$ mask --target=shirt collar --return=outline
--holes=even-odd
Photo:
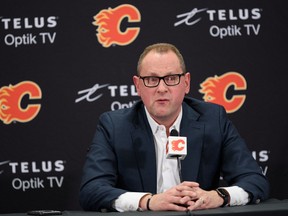
[[[156,134],[158,130],[158,129],[160,126],[151,116],[146,107],[147,106],[143,106],[145,107],[145,110],[149,124],[151,128],[153,134]],[[170,132],[172,129],[176,129],[178,132],[180,136],[180,125],[182,117],[182,107],[181,105],[181,109],[179,114],[175,121],[169,129]]]

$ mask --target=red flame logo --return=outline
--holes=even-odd
[[[172,143],[172,150],[175,151],[182,151],[184,149],[185,141],[180,139],[178,140],[173,140]],[[182,145],[180,144],[184,144]]]
[[[136,38],[140,32],[140,28],[136,27],[128,27],[125,31],[121,31],[120,27],[122,22],[124,18],[128,18],[128,23],[140,22],[141,16],[137,8],[128,4],[124,4],[112,9],[111,8],[107,9],[101,10],[98,14],[94,16],[94,20],[93,25],[98,26],[97,32],[97,36],[99,43],[103,45],[103,47],[109,47],[113,44],[122,45],[126,45],[132,43]]]
[[[216,75],[212,77],[207,78],[204,82],[200,84],[201,88],[199,92],[204,94],[203,99],[206,101],[215,103],[224,106],[228,114],[237,111],[243,104],[246,98],[246,95],[233,95],[232,99],[227,99],[227,91],[230,86],[234,86],[235,91],[236,90],[246,90],[247,86],[245,78],[240,74],[235,72],[229,72],[219,77]]]
[[[29,99],[40,99],[42,95],[41,90],[37,84],[33,82],[29,81],[24,81],[18,84],[13,86],[14,85],[5,86],[0,89],[0,118],[5,124],[9,124],[13,121],[26,122],[30,121],[36,117],[40,110],[41,106],[40,104],[30,104],[25,107],[21,107],[21,102],[24,96],[27,95],[29,96]]]

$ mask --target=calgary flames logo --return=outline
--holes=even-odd
[[[13,121],[26,122],[30,121],[36,117],[40,110],[41,105],[37,104],[30,104],[24,109],[21,105],[22,100],[25,95],[29,95],[29,99],[40,99],[42,95],[41,90],[37,84],[33,82],[29,81],[24,81],[13,86],[11,85],[0,88],[0,118],[5,124],[9,124]]]
[[[123,31],[120,29],[123,19],[127,17],[129,23],[140,22],[141,16],[138,10],[133,5],[124,4],[112,9],[111,8],[107,9],[101,10],[98,14],[93,17],[94,19],[93,25],[98,26],[97,33],[97,37],[99,42],[106,48],[111,46],[112,44],[125,45],[129,44],[135,40],[139,33],[140,28],[134,27],[130,27]]]
[[[175,151],[182,151],[184,148],[183,144],[184,145],[185,145],[185,141],[180,139],[178,140],[176,140],[172,141],[172,150]]]
[[[204,82],[200,84],[201,88],[199,92],[204,94],[203,99],[206,101],[212,102],[218,104],[223,105],[228,113],[231,113],[237,111],[243,104],[246,98],[246,95],[233,95],[231,99],[227,99],[227,91],[230,86],[234,86],[234,90],[246,90],[247,86],[245,78],[240,74],[235,72],[229,72],[219,77],[215,75],[215,77],[211,77],[207,78]]]

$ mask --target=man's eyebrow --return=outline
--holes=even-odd
[[[146,75],[149,76],[154,76],[158,77],[159,75],[155,72],[151,72],[150,75]],[[164,76],[177,74],[176,72],[167,72]],[[163,76],[159,76],[162,77],[163,77]]]

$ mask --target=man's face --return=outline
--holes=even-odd
[[[190,74],[186,73],[185,75],[180,77],[180,83],[175,86],[167,86],[162,79],[157,87],[149,88],[144,85],[143,80],[136,76],[132,77],[137,90],[138,94],[141,98],[151,116],[152,116],[154,120],[160,124],[172,124],[177,117],[180,111],[182,102],[185,95],[189,92],[190,88]],[[158,76],[160,77],[173,74],[180,74],[184,72],[180,67],[180,63],[175,53],[171,51],[164,53],[157,53],[153,51],[148,53],[143,60],[140,73],[140,76]]]

